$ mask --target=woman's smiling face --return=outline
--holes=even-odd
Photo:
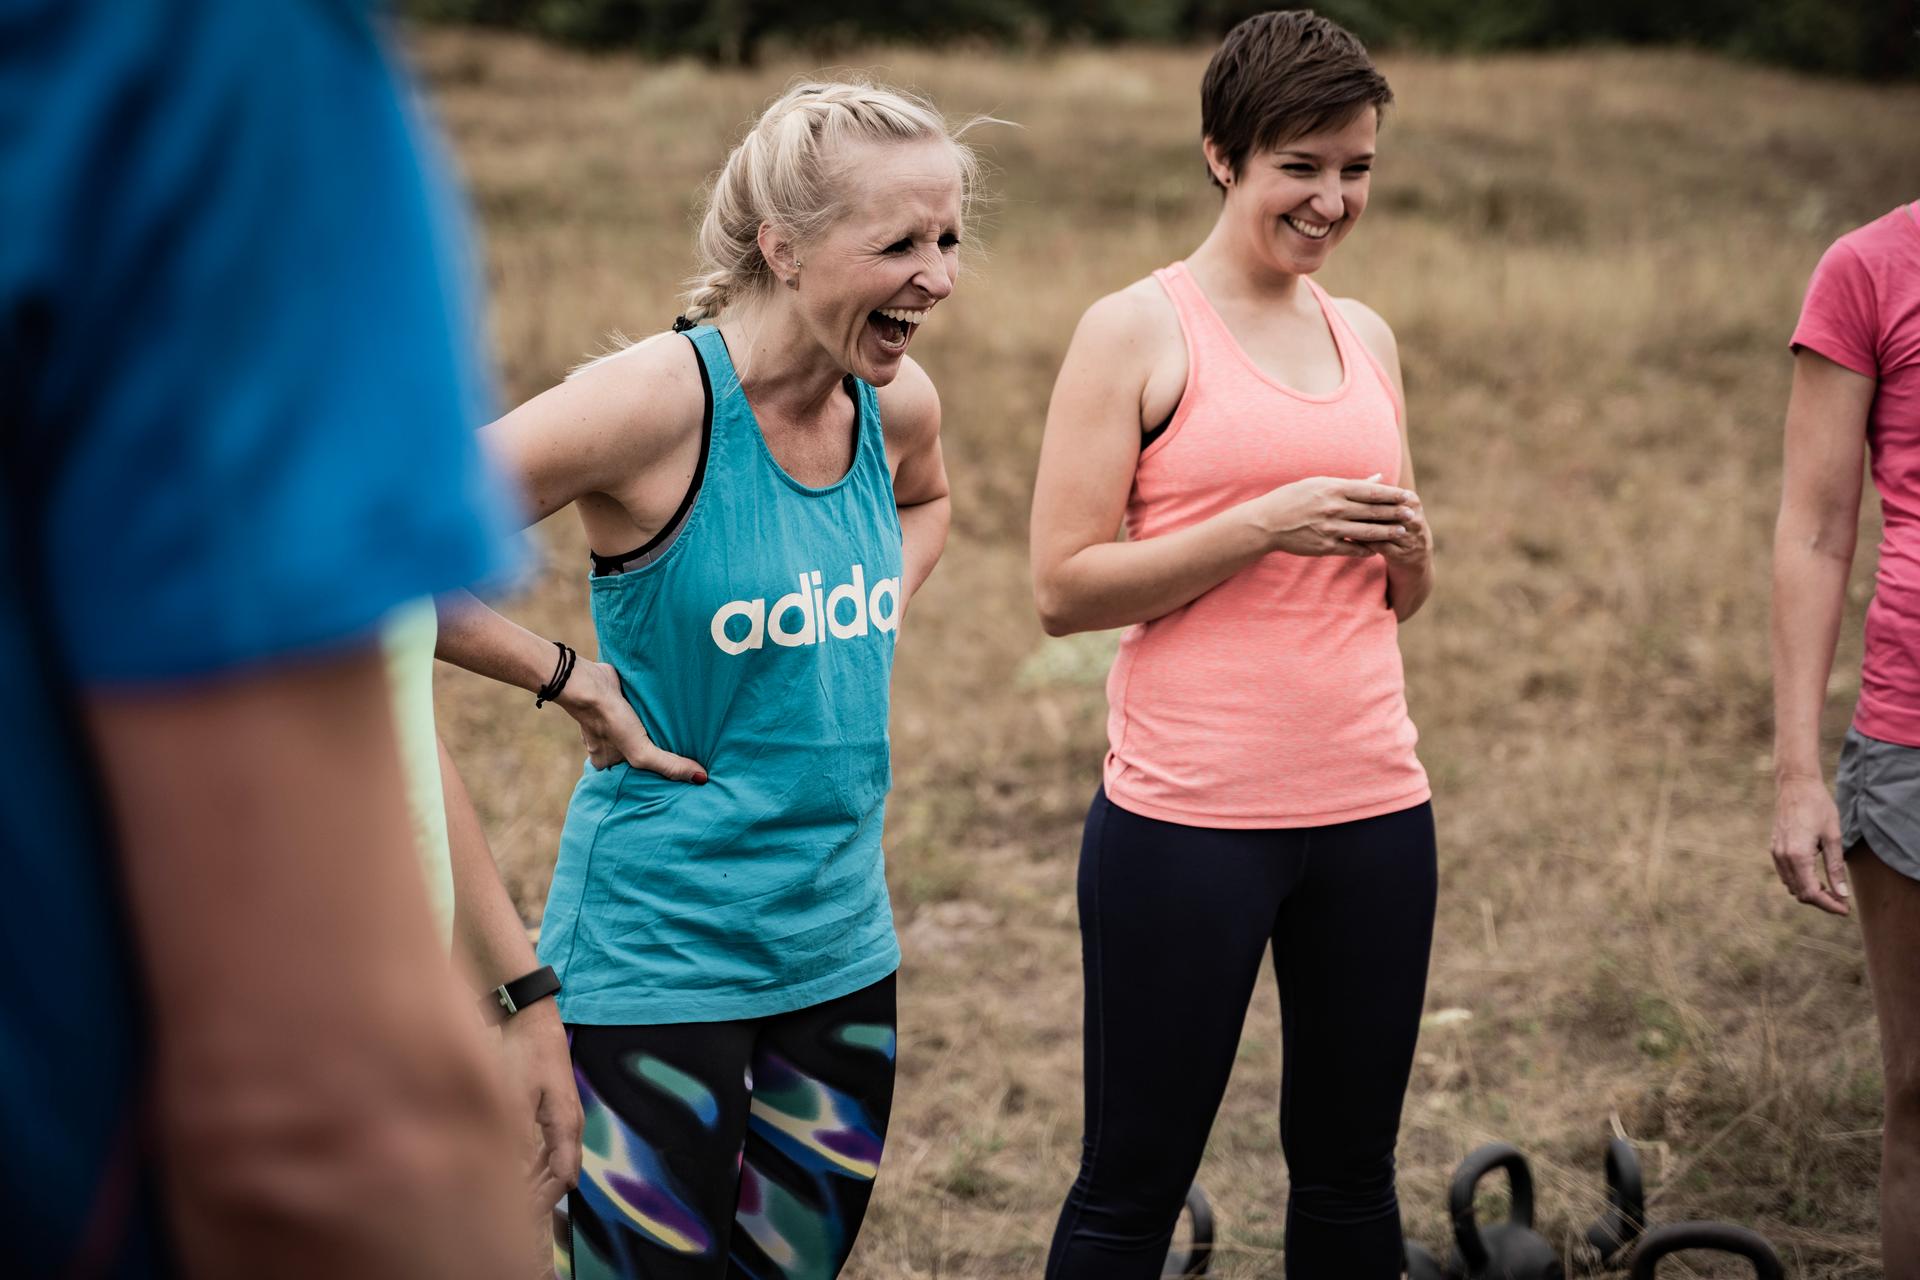
[[[804,324],[845,370],[874,386],[885,386],[895,378],[913,335],[933,307],[952,293],[957,277],[963,196],[961,170],[951,146],[943,141],[858,144],[845,159],[845,213],[799,253],[795,302]]]
[[[1275,148],[1250,152],[1234,175],[1210,141],[1206,147],[1209,165],[1227,186],[1223,216],[1237,218],[1245,243],[1277,270],[1298,276],[1319,270],[1362,215],[1367,203],[1377,134],[1378,111],[1367,106],[1345,124],[1290,140]]]

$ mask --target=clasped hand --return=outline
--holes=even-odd
[[[1366,480],[1313,477],[1276,488],[1249,503],[1256,524],[1266,533],[1272,549],[1298,555],[1361,557],[1377,554],[1391,564],[1416,567],[1431,555],[1431,536],[1419,495],[1410,490],[1380,483],[1377,475]]]

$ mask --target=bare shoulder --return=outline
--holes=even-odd
[[[1179,321],[1171,302],[1158,282],[1149,276],[1096,300],[1083,315],[1075,339],[1076,345],[1089,344],[1099,355],[1123,357],[1152,351],[1168,342],[1180,343]]]
[[[898,453],[910,452],[917,446],[923,446],[938,436],[941,419],[941,407],[937,391],[931,379],[920,365],[910,357],[903,357],[899,374],[887,385],[876,389],[882,426],[889,446]]]
[[[614,498],[639,520],[648,514],[660,472],[691,472],[696,462],[705,403],[696,356],[688,342],[665,333],[595,360],[498,419],[482,433],[492,454],[521,490],[530,519],[537,519],[580,499],[593,506],[596,494]]]
[[[1139,431],[1170,416],[1180,400],[1188,377],[1187,352],[1177,313],[1161,284],[1150,275],[1098,300],[1087,309],[1075,334],[1056,394],[1066,394],[1079,415],[1094,403],[1116,406],[1115,427],[1122,422],[1117,406],[1125,406],[1124,419],[1130,431]]]
[[[692,343],[669,330],[596,359],[574,370],[563,384],[575,411],[597,424],[638,434],[634,443],[644,448],[649,443],[665,448],[698,431],[704,420],[706,397],[699,357]]]
[[[1397,343],[1391,328],[1379,314],[1363,302],[1352,298],[1335,298],[1334,302],[1355,332],[1386,368],[1392,371],[1398,368]]]

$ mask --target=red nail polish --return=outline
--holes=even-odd
[[[708,774],[703,770],[695,772],[692,781],[698,785],[705,785],[708,781]]]

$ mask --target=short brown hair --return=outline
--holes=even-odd
[[[1207,67],[1201,87],[1203,136],[1212,140],[1237,176],[1249,152],[1273,148],[1305,135],[1345,125],[1369,105],[1381,112],[1392,100],[1392,91],[1357,38],[1338,24],[1309,10],[1267,11],[1244,20],[1229,31]],[[1220,185],[1210,168],[1209,179]]]

